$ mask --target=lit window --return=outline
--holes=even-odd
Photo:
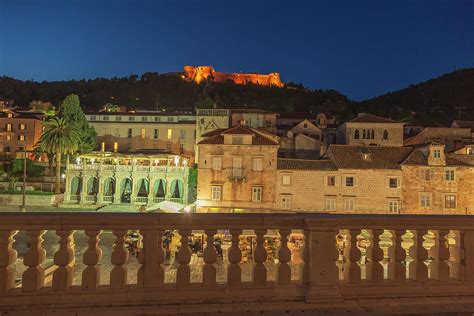
[[[252,202],[261,202],[262,200],[262,194],[263,188],[261,187],[252,187]]]
[[[243,144],[243,137],[241,136],[233,136],[232,139],[232,144],[238,144],[236,145]]]
[[[349,187],[353,187],[354,185],[354,177],[346,177],[345,180],[345,186]]]
[[[12,118],[13,117],[12,113],[8,113],[8,118]]]
[[[212,194],[211,199],[214,201],[220,201],[222,197],[222,186],[211,186],[211,190]]]
[[[336,200],[333,198],[327,198],[325,201],[325,210],[328,211],[335,211],[336,209]]]
[[[26,130],[26,125],[24,124],[19,124],[18,128],[20,129],[18,130]]]
[[[421,180],[428,181],[432,180],[434,177],[434,170],[430,169],[423,169],[425,170],[420,170],[420,176]]]
[[[344,210],[347,211],[354,211],[354,199],[350,198],[346,198],[345,200],[344,198]]]
[[[328,176],[327,179],[327,186],[335,186],[336,184],[336,177],[334,176]]]
[[[215,170],[222,170],[222,157],[213,157],[212,162],[212,169]]]
[[[142,128],[141,131],[140,135],[142,140],[143,139],[146,137],[146,132],[145,128]]]
[[[287,195],[282,195],[280,198],[280,207],[283,209],[291,209],[291,196]]]
[[[118,150],[118,143],[116,142],[114,142],[114,146],[113,149],[114,147],[114,152],[117,152]]]
[[[287,174],[283,174],[285,175],[282,175],[282,185],[291,185],[291,175]]]
[[[6,123],[6,130],[7,132],[11,132],[12,130],[12,124],[8,123],[7,125]]]
[[[6,140],[11,140],[11,135],[9,134],[6,135]]]
[[[437,149],[436,148],[433,152],[433,157],[436,158],[441,158],[441,150]]]
[[[18,135],[18,140],[21,141],[25,141],[26,137],[25,135]]]
[[[445,195],[445,208],[448,209],[455,209],[456,207],[456,196],[454,195]]]
[[[428,208],[431,207],[431,195],[429,194],[420,194],[420,207],[424,208]]]
[[[399,201],[395,200],[389,200],[388,203],[388,208],[389,212],[391,212],[398,213],[399,211]]]
[[[262,158],[254,158],[253,161],[253,170],[256,171],[262,171],[263,169],[263,162]]]
[[[455,179],[455,171],[453,170],[445,170],[445,180],[448,181],[454,181]]]
[[[399,179],[395,178],[389,178],[389,188],[398,188],[400,186],[399,183]]]
[[[170,140],[172,139],[172,129],[168,129],[167,132],[167,139]]]

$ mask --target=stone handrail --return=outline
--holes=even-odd
[[[221,308],[238,303],[254,304],[261,311],[281,302],[288,308],[318,310],[318,304],[331,304],[345,312],[349,310],[373,312],[397,303],[405,311],[417,312],[413,308],[433,308],[438,312],[449,307],[451,311],[463,311],[474,297],[474,218],[467,216],[352,215],[308,214],[179,214],[87,213],[2,213],[0,220],[0,310],[14,311],[23,309],[119,307],[125,303],[129,306],[180,304],[220,304]],[[220,230],[228,230],[232,238],[227,254],[227,281],[223,284],[216,282],[216,249],[213,243],[207,243],[203,250],[202,282],[191,283],[191,252],[187,244],[188,236],[195,230],[211,239]],[[162,236],[169,229],[178,231],[181,238],[181,246],[176,257],[178,265],[175,282],[164,283]],[[136,284],[128,284],[126,263],[130,254],[123,244],[127,230],[139,230],[144,242],[138,260],[141,266],[138,272]],[[50,285],[45,284],[43,263],[45,259],[42,237],[46,230],[54,230],[59,238],[59,248],[54,256],[55,271]],[[251,229],[255,237],[251,282],[242,282],[241,253],[238,236]],[[103,254],[99,242],[102,231],[112,231],[115,238],[109,284],[101,284],[99,263]],[[293,280],[291,274],[291,256],[288,240],[293,230],[304,234],[302,274],[299,280]],[[17,253],[11,248],[18,229],[27,232],[29,248],[22,260],[27,267],[22,277],[21,287],[15,287],[15,264]],[[278,250],[275,281],[266,279],[269,272],[265,264],[267,256],[264,246],[264,236],[271,231],[277,231],[281,242]],[[88,237],[88,248],[81,259],[74,254],[74,236],[76,231],[83,230]],[[74,263],[82,259],[86,266],[80,286],[72,286]],[[430,237],[431,246],[426,246]]]

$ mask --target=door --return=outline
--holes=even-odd
[[[240,157],[234,157],[232,163],[232,175],[235,177],[241,177],[242,175],[242,158]]]

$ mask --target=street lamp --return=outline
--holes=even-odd
[[[22,195],[22,204],[20,207],[20,212],[26,212],[26,148],[25,146],[23,153],[23,176]]]

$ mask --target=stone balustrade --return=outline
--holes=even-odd
[[[234,311],[285,311],[289,314],[304,312],[387,312],[391,313],[456,312],[474,309],[474,219],[466,216],[342,215],[312,214],[133,214],[87,213],[41,213],[19,214],[5,213],[0,215],[0,310],[15,313],[53,310],[59,314],[64,310],[90,311],[96,308],[109,313],[134,309],[144,314],[159,306],[161,312],[168,314],[201,311],[207,311],[211,314]],[[181,239],[181,246],[176,255],[177,268],[174,282],[165,282],[163,235],[168,230],[178,231]],[[130,256],[124,242],[128,230],[139,230],[144,246],[138,257],[139,267],[135,283],[129,284],[127,263]],[[193,231],[207,237],[203,253],[202,279],[198,282],[193,282],[190,275],[194,267],[191,263],[192,254],[187,244],[188,237]],[[217,233],[224,230],[231,234],[230,245],[227,251],[226,281],[219,283],[216,277],[216,248],[212,241]],[[115,240],[110,263],[112,267],[108,284],[100,283],[102,250],[100,239],[104,231],[112,231]],[[254,237],[252,276],[250,281],[243,281],[242,260],[239,236],[251,231]],[[57,268],[52,276],[52,282],[46,282],[44,265],[46,254],[42,236],[50,229],[58,236],[54,264]],[[17,254],[12,245],[18,231],[25,231],[28,238],[28,249],[22,260],[27,269],[23,272],[21,283],[15,283]],[[300,277],[296,280],[292,278],[292,253],[289,248],[290,235],[296,231],[304,236]],[[280,240],[273,280],[269,279],[268,256],[264,243],[265,236],[271,233],[277,234]],[[87,249],[80,258],[75,256],[74,236],[79,231],[84,231],[87,238]],[[85,266],[80,285],[73,285],[73,272],[77,263],[82,261]]]

